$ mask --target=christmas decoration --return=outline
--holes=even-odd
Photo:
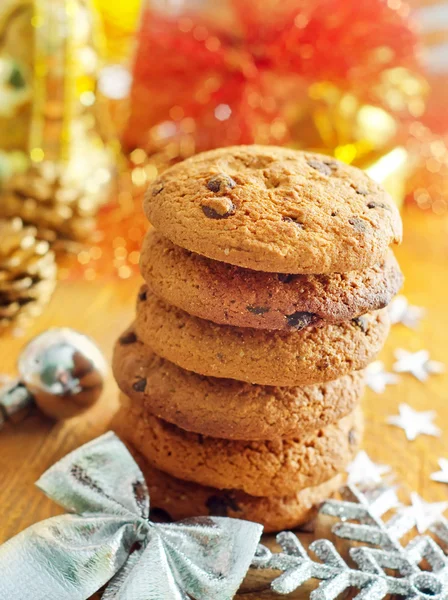
[[[106,362],[100,350],[90,338],[71,329],[49,329],[35,338],[24,348],[19,357],[18,364],[19,378],[10,382],[0,390],[0,416],[3,412],[3,419],[18,421],[29,412],[35,403],[46,415],[56,419],[70,418],[84,412],[96,402],[102,391],[107,370]]]
[[[448,502],[429,503],[424,501],[417,493],[413,492],[411,494],[411,506],[400,508],[399,514],[404,515],[411,515],[415,522],[417,529],[420,534],[424,533],[441,518],[443,514],[448,508]]]
[[[406,437],[409,441],[413,441],[421,434],[433,436],[440,436],[441,432],[439,428],[432,423],[436,415],[435,411],[429,411],[417,412],[404,402],[399,405],[399,415],[390,417],[387,419],[387,423],[401,428],[405,433]]]
[[[26,161],[27,157],[27,132],[31,117],[32,61],[33,49],[33,38],[25,32],[31,32],[31,23],[33,16],[33,7],[32,2],[13,0],[3,0],[0,6],[0,95],[2,99],[0,111],[0,147],[7,155],[13,152],[20,155],[20,159]],[[6,173],[2,172],[0,176],[0,181],[11,171],[8,169]]]
[[[315,2],[299,0],[280,6],[272,2],[259,11],[254,0],[232,1],[221,3],[221,10],[200,12],[186,5],[181,14],[150,7],[143,13],[131,98],[131,116],[124,136],[125,146],[158,152],[165,141],[171,145],[165,150],[169,159],[218,146],[246,143],[297,143],[302,147],[336,149],[339,158],[352,160],[393,140],[396,126],[388,111],[413,114],[422,110],[419,81],[409,70],[416,67],[416,38],[403,11],[395,10],[379,1],[361,5],[353,1],[342,3],[330,0]]]
[[[444,600],[448,595],[448,558],[435,540],[427,536],[416,536],[406,545],[402,545],[400,541],[414,526],[416,514],[408,512],[397,512],[385,522],[382,517],[394,507],[393,498],[385,489],[370,490],[368,494],[361,493],[355,486],[348,486],[343,493],[347,499],[326,501],[321,509],[321,513],[337,518],[341,521],[334,526],[332,531],[338,538],[362,544],[350,548],[350,556],[355,566],[348,564],[329,540],[323,539],[314,541],[308,549],[318,557],[319,562],[310,557],[296,536],[290,532],[281,532],[276,539],[282,550],[279,554],[272,553],[265,547],[261,548],[253,564],[258,568],[282,570],[282,574],[271,583],[271,590],[282,595],[291,593],[308,580],[315,579],[320,581],[318,588],[310,593],[310,600],[335,600],[343,592],[353,587],[360,590],[357,599],[381,600],[394,593],[407,600]],[[423,571],[419,565],[425,559],[432,571]],[[442,511],[440,506],[434,513],[440,515]],[[446,539],[440,536],[442,543]]]
[[[447,54],[446,49],[447,35],[446,2],[424,2],[415,0],[410,4],[414,5],[413,19],[417,27],[423,50],[421,54],[425,77],[428,83],[429,92],[425,100],[426,108],[422,116],[409,126],[409,138],[407,142],[412,166],[411,174],[406,186],[408,199],[425,211],[431,211],[436,215],[446,214],[448,210],[447,182],[448,170],[448,122],[446,114],[447,94]]]
[[[26,227],[19,218],[0,220],[0,331],[11,326],[25,326],[31,319],[40,314],[52,295],[56,282],[56,268],[54,256],[47,241],[40,239],[35,227]]]
[[[98,209],[98,191],[109,182],[109,175],[106,169],[100,169],[87,179],[80,178],[80,170],[72,169],[73,163],[68,167],[48,161],[31,166],[25,173],[13,175],[5,185],[1,199],[0,213],[9,216],[20,215],[25,222],[35,224],[43,234],[52,242],[55,238],[53,231],[65,238],[83,240],[95,229],[95,216]]]
[[[445,368],[442,362],[430,360],[429,350],[422,350],[413,353],[402,349],[396,349],[394,354],[397,360],[393,366],[394,371],[401,373],[410,373],[420,381],[425,382],[428,378],[430,374],[439,374],[444,372]]]
[[[414,330],[418,326],[421,319],[425,314],[425,308],[410,305],[406,297],[401,295],[399,295],[392,300],[388,307],[389,316],[392,325],[400,323]]]
[[[347,469],[348,475],[348,484],[372,483],[376,484],[380,483],[383,475],[390,472],[390,467],[383,465],[378,465],[373,462],[364,450],[361,450],[356,456]]]
[[[0,75],[4,72],[4,82],[13,88],[3,109],[7,114],[0,114],[0,122],[9,120],[15,127],[6,125],[1,137],[1,146],[11,152],[18,152],[27,159],[28,168],[21,166],[19,174],[6,179],[7,185],[0,202],[0,214],[7,217],[20,216],[23,220],[70,238],[84,238],[92,231],[93,217],[107,198],[112,178],[113,151],[104,143],[98,112],[105,114],[96,93],[96,83],[99,67],[99,41],[93,12],[88,0],[7,0],[0,12]]]
[[[143,475],[126,448],[114,434],[108,433],[74,451],[48,470],[36,483],[48,496],[72,513],[52,518],[32,526],[0,547],[0,597],[12,600],[22,600],[26,597],[50,600],[86,600],[109,581],[102,600],[149,598],[183,600],[190,598],[197,600],[231,600],[245,575],[255,553],[262,529],[260,525],[234,519],[210,517],[191,519],[177,523],[159,524],[149,520],[150,499]]]
[[[399,383],[399,377],[392,373],[386,372],[382,361],[375,361],[367,366],[365,370],[365,379],[366,385],[376,393],[384,393],[387,385],[393,385]]]
[[[124,6],[122,0],[94,0],[94,4],[101,16],[105,35],[106,47],[106,54],[108,62],[120,62],[128,59],[133,46],[133,41],[138,18],[141,8],[141,0],[128,0]]]
[[[443,483],[447,483],[448,485],[448,459],[442,458],[440,458],[438,462],[439,465],[441,470],[437,472],[431,474],[431,479],[438,482]]]
[[[409,153],[409,163],[411,167],[409,176],[406,182],[406,194],[408,199],[423,210],[432,212],[437,215],[444,215],[448,210],[447,190],[448,172],[448,130],[443,133],[434,132],[419,121],[410,125],[407,146]]]

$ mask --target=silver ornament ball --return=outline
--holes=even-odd
[[[87,336],[68,328],[56,328],[48,330],[34,338],[21,352],[18,362],[19,377],[31,393],[38,407],[47,415],[55,419],[64,419],[73,417],[85,411],[96,402],[102,391],[107,370],[107,364],[102,353],[96,344]]]

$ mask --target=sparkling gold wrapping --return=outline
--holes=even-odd
[[[27,159],[28,165],[21,164],[19,169],[5,168],[6,190],[0,201],[0,216],[19,216],[26,222],[54,230],[60,235],[77,239],[86,237],[92,228],[94,215],[107,199],[113,172],[113,151],[104,141],[104,126],[98,115],[104,112],[97,95],[96,86],[100,63],[100,40],[93,10],[89,0],[7,0],[0,10],[0,83],[8,93],[0,111],[0,146],[11,152],[21,152]],[[12,179],[7,177],[15,170]]]

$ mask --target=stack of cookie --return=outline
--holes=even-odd
[[[326,498],[341,485],[345,468],[359,448],[363,428],[359,402],[363,390],[362,369],[374,358],[386,339],[389,326],[386,306],[402,284],[402,276],[389,244],[401,241],[401,224],[398,211],[386,193],[362,172],[324,156],[273,147],[248,146],[221,149],[198,155],[167,170],[151,187],[145,201],[145,211],[153,226],[148,233],[142,250],[141,269],[145,282],[138,295],[136,322],[120,337],[115,348],[114,373],[122,394],[122,408],[115,422],[116,431],[143,457],[153,506],[175,520],[196,515],[224,515],[258,521],[269,531],[295,527],[310,518],[313,506]]]

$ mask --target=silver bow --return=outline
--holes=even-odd
[[[85,600],[109,582],[102,598],[108,600],[229,600],[234,596],[252,561],[263,529],[260,525],[230,518],[202,517],[169,524],[157,524],[149,521],[149,495],[142,473],[123,443],[112,433],[107,433],[71,453],[44,473],[37,484],[47,495],[71,513],[51,518],[34,525],[0,546],[0,598],[10,600]]]

